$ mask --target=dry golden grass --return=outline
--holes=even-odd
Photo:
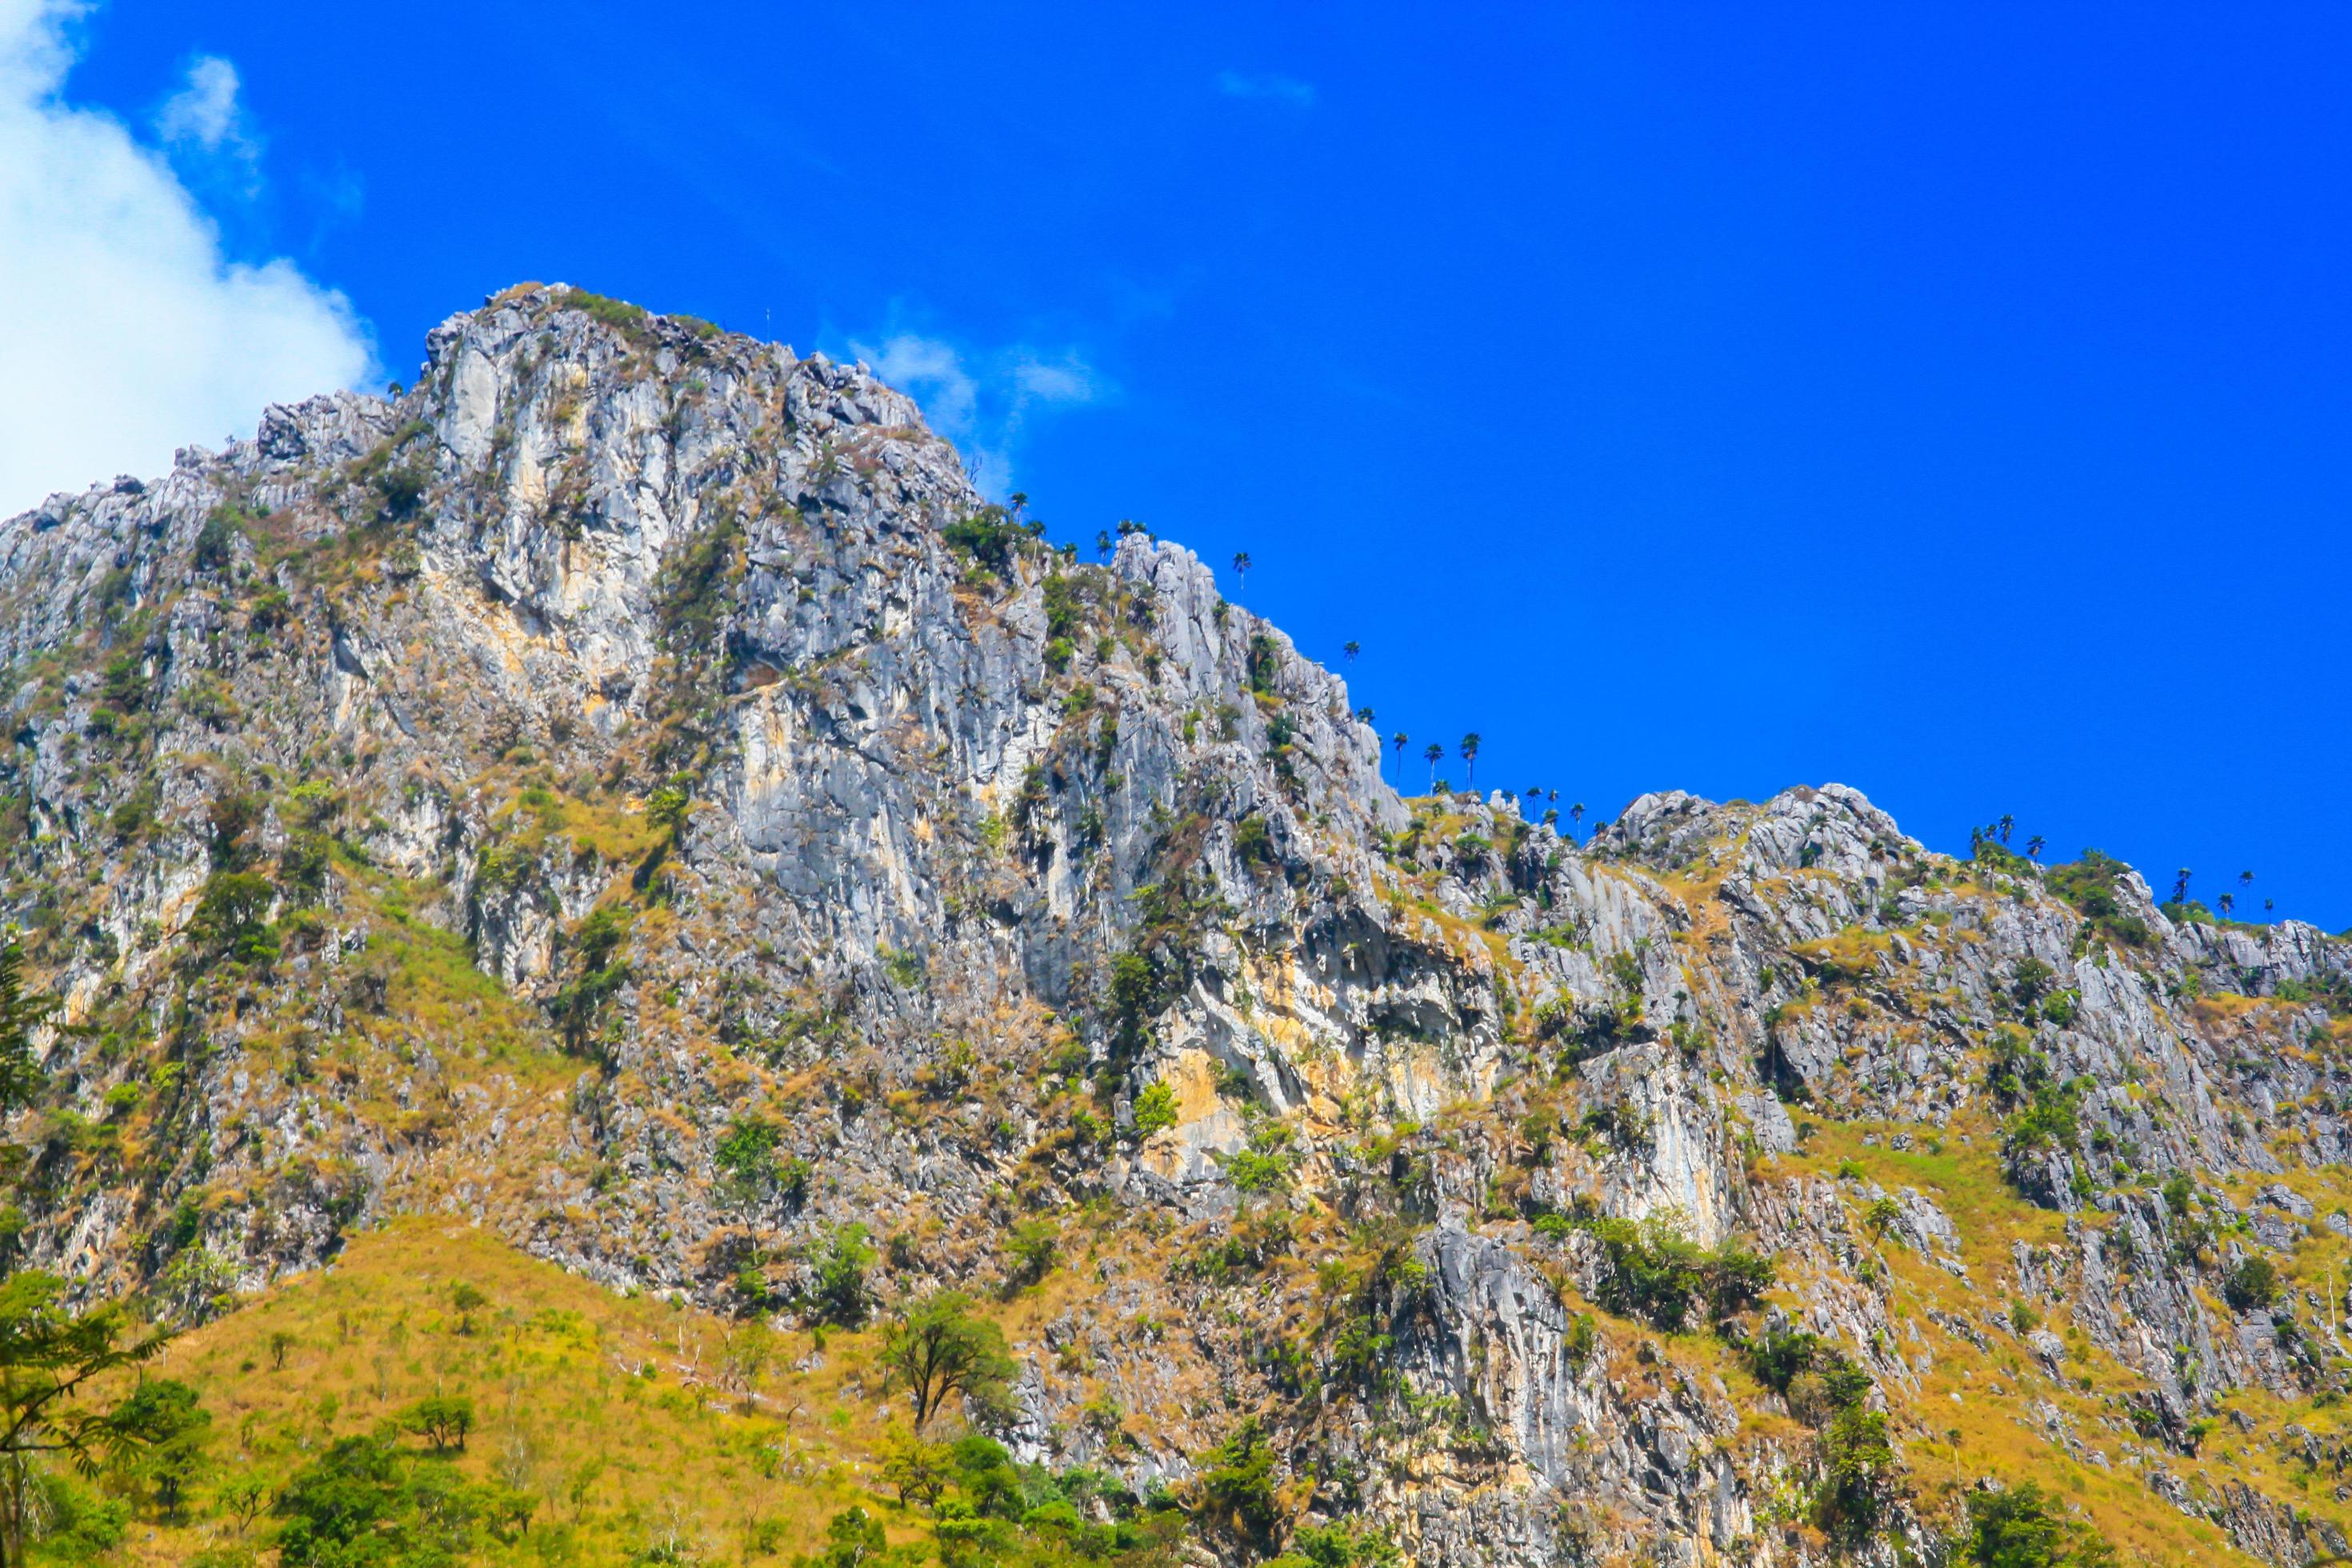
[[[1930,1310],[1979,1322],[2015,1294],[2013,1246],[2057,1248],[2064,1240],[2064,1219],[2020,1198],[2002,1178],[1991,1125],[1958,1125],[1941,1130],[1942,1152],[1895,1152],[1884,1144],[1891,1127],[1822,1121],[1800,1155],[1780,1160],[1779,1168],[1827,1175],[1843,1165],[1891,1190],[1912,1185],[1935,1200],[1959,1229],[1969,1279],[1959,1279],[1894,1243],[1874,1250],[1897,1282],[1898,1318],[1917,1325],[1921,1344],[1897,1340],[1907,1355],[1928,1350],[1934,1362],[1912,1391],[1886,1388],[1919,1500],[1932,1510],[1957,1511],[1961,1492],[1987,1473],[2010,1483],[2038,1479],[2083,1510],[2129,1563],[2252,1563],[2214,1525],[2182,1514],[2151,1493],[2145,1470],[2125,1461],[2129,1448],[2145,1448],[2119,1421],[2121,1400],[2143,1387],[2138,1376],[2091,1346],[2064,1302],[2032,1301],[2043,1324],[2067,1342],[2070,1353],[2053,1376],[2036,1362],[2020,1336],[1990,1328],[1987,1350],[1944,1330],[1927,1315]],[[2352,1427],[2345,1410],[2249,1391],[2223,1402],[2253,1424],[2251,1432],[2220,1422],[2195,1458],[2154,1452],[2147,1463],[2170,1471],[2196,1495],[2210,1497],[2231,1478],[2350,1525],[2352,1516],[2296,1464],[2280,1440],[2284,1427],[2296,1424],[2332,1442]],[[2337,1291],[2343,1289],[2347,1245],[2326,1230],[2315,1230],[2283,1273],[2297,1284],[2320,1289],[2331,1265]],[[2107,1466],[2074,1458],[2033,1414],[2037,1401],[2060,1411],[2087,1450],[2105,1453]],[[2344,1199],[2343,1173],[2303,1171],[2288,1180],[2324,1209]],[[1882,1135],[1878,1147],[1862,1142],[1873,1131]]]
[[[129,1542],[139,1562],[172,1563],[238,1536],[205,1501],[240,1473],[278,1484],[339,1437],[371,1433],[416,1400],[436,1394],[470,1398],[478,1422],[456,1467],[470,1479],[518,1488],[539,1500],[529,1538],[491,1553],[586,1564],[625,1562],[659,1535],[680,1535],[710,1560],[783,1559],[814,1544],[832,1513],[856,1502],[904,1522],[872,1489],[877,1452],[898,1409],[877,1399],[873,1333],[833,1333],[824,1347],[808,1332],[773,1334],[772,1363],[747,1381],[740,1363],[745,1326],[656,1299],[622,1297],[463,1225],[411,1217],[355,1237],[333,1267],[292,1279],[173,1342],[151,1373],[196,1385],[213,1415],[218,1473],[184,1525],[142,1522]],[[483,1293],[488,1304],[462,1315],[452,1300],[461,1282]]]

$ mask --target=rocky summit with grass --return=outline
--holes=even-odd
[[[2091,850],[2063,863],[1990,827],[1966,859],[1928,852],[1852,787],[1796,787],[1760,804],[1648,794],[1594,829],[1510,793],[1402,795],[1344,683],[1237,603],[1193,553],[1136,527],[1076,550],[980,494],[913,402],[866,370],[572,289],[524,285],[436,328],[415,388],[268,408],[254,437],[45,504],[0,526],[0,879],[16,928],[3,1327],[107,1321],[155,1342],[74,1395],[92,1415],[137,1405],[150,1436],[80,1469],[18,1443],[10,1560],[245,1563],[2327,1563],[2352,1552],[2345,1292],[2352,1289],[2352,943],[2291,921],[2240,924]]]

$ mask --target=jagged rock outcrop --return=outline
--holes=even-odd
[[[2346,1385],[2341,1297],[2312,1271],[2344,1224],[2352,954],[2309,926],[2217,923],[2100,858],[2044,868],[1990,837],[1969,862],[1929,853],[1852,788],[1794,788],[1760,805],[1645,795],[1583,844],[1505,795],[1400,800],[1343,683],[1221,592],[1190,552],[1136,531],[1088,563],[984,503],[912,403],[866,371],[562,289],[522,287],[436,329],[414,390],[269,409],[254,439],[45,505],[0,527],[0,657],[10,663],[5,888],[78,1025],[48,1046],[58,1100],[32,1113],[19,1255],[94,1283],[160,1279],[187,1310],[331,1256],[341,1229],[396,1207],[454,1211],[614,1287],[672,1290],[736,1311],[788,1312],[814,1241],[851,1222],[893,1235],[888,1292],[1003,1280],[1013,1224],[1111,1212],[1091,1303],[1028,1351],[1015,1444],[1173,1479],[1246,1411],[1264,1416],[1311,1513],[1364,1512],[1424,1563],[1895,1561],[1954,1505],[1895,1466],[1957,1481],[1991,1422],[2220,1525],[2242,1552],[2297,1565],[2342,1552],[2341,1453],[2294,1462],[2307,1490],[2190,1489],[2179,1479],[2242,1393],[2305,1413]],[[1884,1516],[1844,1536],[1821,1460],[1852,1413],[1889,1417]],[[1827,1348],[1776,1384],[1750,1366],[1771,1333]],[[1721,1281],[1741,1255],[1770,1260],[1769,1286]]]

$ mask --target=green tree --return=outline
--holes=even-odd
[[[0,946],[0,1116],[30,1106],[46,1081],[32,1049],[31,1031],[49,1021],[60,1005],[55,994],[27,994],[24,984],[24,950],[13,936]]]
[[[814,1256],[810,1316],[817,1322],[853,1330],[863,1326],[873,1306],[866,1273],[877,1257],[862,1224],[850,1223],[833,1227]]]
[[[402,1544],[400,1535],[388,1528],[397,1521],[404,1497],[400,1458],[392,1442],[380,1437],[355,1436],[340,1439],[289,1480],[277,1500],[276,1511],[288,1521],[278,1538],[280,1563],[287,1568],[341,1568],[344,1565],[383,1562]]]
[[[1248,552],[1237,552],[1233,558],[1233,566],[1236,575],[1237,590],[1245,590],[1245,574],[1254,563]]]
[[[1465,786],[1475,792],[1475,763],[1481,748],[1481,736],[1475,731],[1465,734],[1459,745],[1459,753],[1465,763]]]
[[[1444,748],[1440,744],[1433,742],[1426,747],[1423,755],[1430,767],[1430,789],[1433,793],[1435,786],[1434,768],[1444,757]]]
[[[452,1290],[452,1305],[459,1315],[459,1334],[469,1334],[473,1331],[472,1314],[488,1304],[488,1298],[470,1283],[460,1282]]]
[[[915,1426],[919,1433],[951,1397],[961,1394],[969,1404],[985,1409],[1001,1407],[1015,1369],[1000,1327],[975,1313],[970,1299],[958,1291],[940,1291],[906,1308],[886,1332],[881,1354],[887,1391],[907,1391],[912,1403]]]
[[[1199,1467],[1194,1516],[1258,1552],[1269,1551],[1278,1538],[1282,1520],[1273,1484],[1274,1457],[1255,1417],[1245,1419],[1226,1441],[1203,1457]]]
[[[278,894],[269,879],[252,872],[222,870],[209,877],[186,929],[196,952],[206,960],[228,957],[242,963],[266,963],[276,957],[278,949],[265,919]]]
[[[117,1407],[115,1419],[143,1435],[145,1443],[130,1455],[124,1468],[131,1478],[151,1488],[156,1505],[168,1516],[178,1517],[189,1489],[205,1469],[212,1417],[202,1406],[195,1388],[173,1379],[143,1380]]]
[[[435,1451],[463,1450],[476,1417],[469,1397],[436,1395],[417,1402],[402,1414],[401,1428],[426,1438]]]
[[[240,1534],[249,1531],[256,1518],[270,1502],[274,1490],[265,1478],[247,1469],[226,1479],[216,1488],[215,1498],[220,1508],[236,1521]]]
[[[903,1506],[935,1509],[955,1476],[953,1455],[947,1445],[927,1442],[895,1426],[885,1437],[882,1468],[883,1480],[896,1489]]]
[[[1899,1470],[1888,1434],[1886,1415],[1855,1405],[1840,1411],[1822,1435],[1821,1445],[1822,1482],[1814,1499],[1817,1523],[1832,1540],[1846,1545],[1858,1545],[1874,1536],[1899,1491]]]
[[[150,1359],[162,1350],[169,1335],[160,1331],[138,1335],[119,1304],[110,1303],[74,1316],[60,1305],[65,1281],[47,1273],[26,1270],[0,1282],[0,1568],[23,1568],[31,1517],[40,1496],[38,1467],[48,1459],[63,1460],[88,1478],[108,1464],[126,1465],[157,1441],[156,1430],[143,1423],[153,1411],[121,1401],[99,1409],[80,1403],[86,1384],[110,1372]]]
[[[1397,783],[1401,789],[1402,784],[1401,765],[1402,753],[1409,742],[1409,736],[1406,731],[1399,731],[1392,734],[1390,743],[1397,762],[1399,772]]]
[[[1283,1555],[1267,1561],[1264,1568],[1391,1568],[1402,1560],[1399,1549],[1384,1536],[1370,1528],[1339,1521],[1327,1525],[1304,1527],[1295,1533]]]
[[[835,1515],[827,1524],[825,1545],[814,1558],[805,1560],[814,1568],[861,1568],[862,1564],[880,1559],[887,1552],[887,1539],[882,1524],[859,1505]]]
[[[2223,1293],[2230,1306],[2240,1311],[2269,1307],[2276,1299],[2278,1292],[2278,1277],[2276,1268],[2268,1259],[2258,1255],[2249,1254],[2239,1261],[2223,1279]]]
[[[2113,1568],[2118,1560],[2115,1550],[2088,1526],[2068,1516],[2055,1497],[2030,1481],[2004,1490],[1978,1492],[1969,1497],[1967,1527],[1957,1544],[1958,1561],[1973,1568]]]
[[[1021,1223],[1013,1227],[1005,1246],[1009,1262],[1008,1285],[1015,1291],[1039,1281],[1052,1269],[1059,1250],[1059,1232],[1050,1220],[1040,1218]]]
[[[1349,663],[1355,662],[1360,652],[1360,646],[1358,641],[1351,639],[1343,644],[1342,651],[1345,658]]]
[[[645,812],[648,824],[664,831],[674,844],[681,834],[691,810],[692,803],[687,792],[675,784],[667,784],[653,791],[647,797]]]

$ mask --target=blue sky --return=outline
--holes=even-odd
[[[2211,895],[2246,868],[2282,913],[2352,926],[2347,573],[2352,12],[2338,6],[1227,7],[896,8],[533,6],[228,7],[154,1],[90,15],[51,107],[108,113],[218,229],[215,269],[283,258],[291,309],[316,331],[274,375],[321,374],[372,341],[380,374],[410,374],[431,323],[516,279],[563,280],[890,367],[1064,538],[1134,517],[1218,561],[1254,556],[1244,598],[1329,662],[1360,639],[1350,684],[1413,747],[1481,732],[1480,783],[1555,788],[1606,815],[1651,787],[1758,797],[1794,783],[1851,783],[1938,848],[2003,812],[2068,856],[2091,844]],[[240,386],[192,405],[187,439],[235,422]]]

